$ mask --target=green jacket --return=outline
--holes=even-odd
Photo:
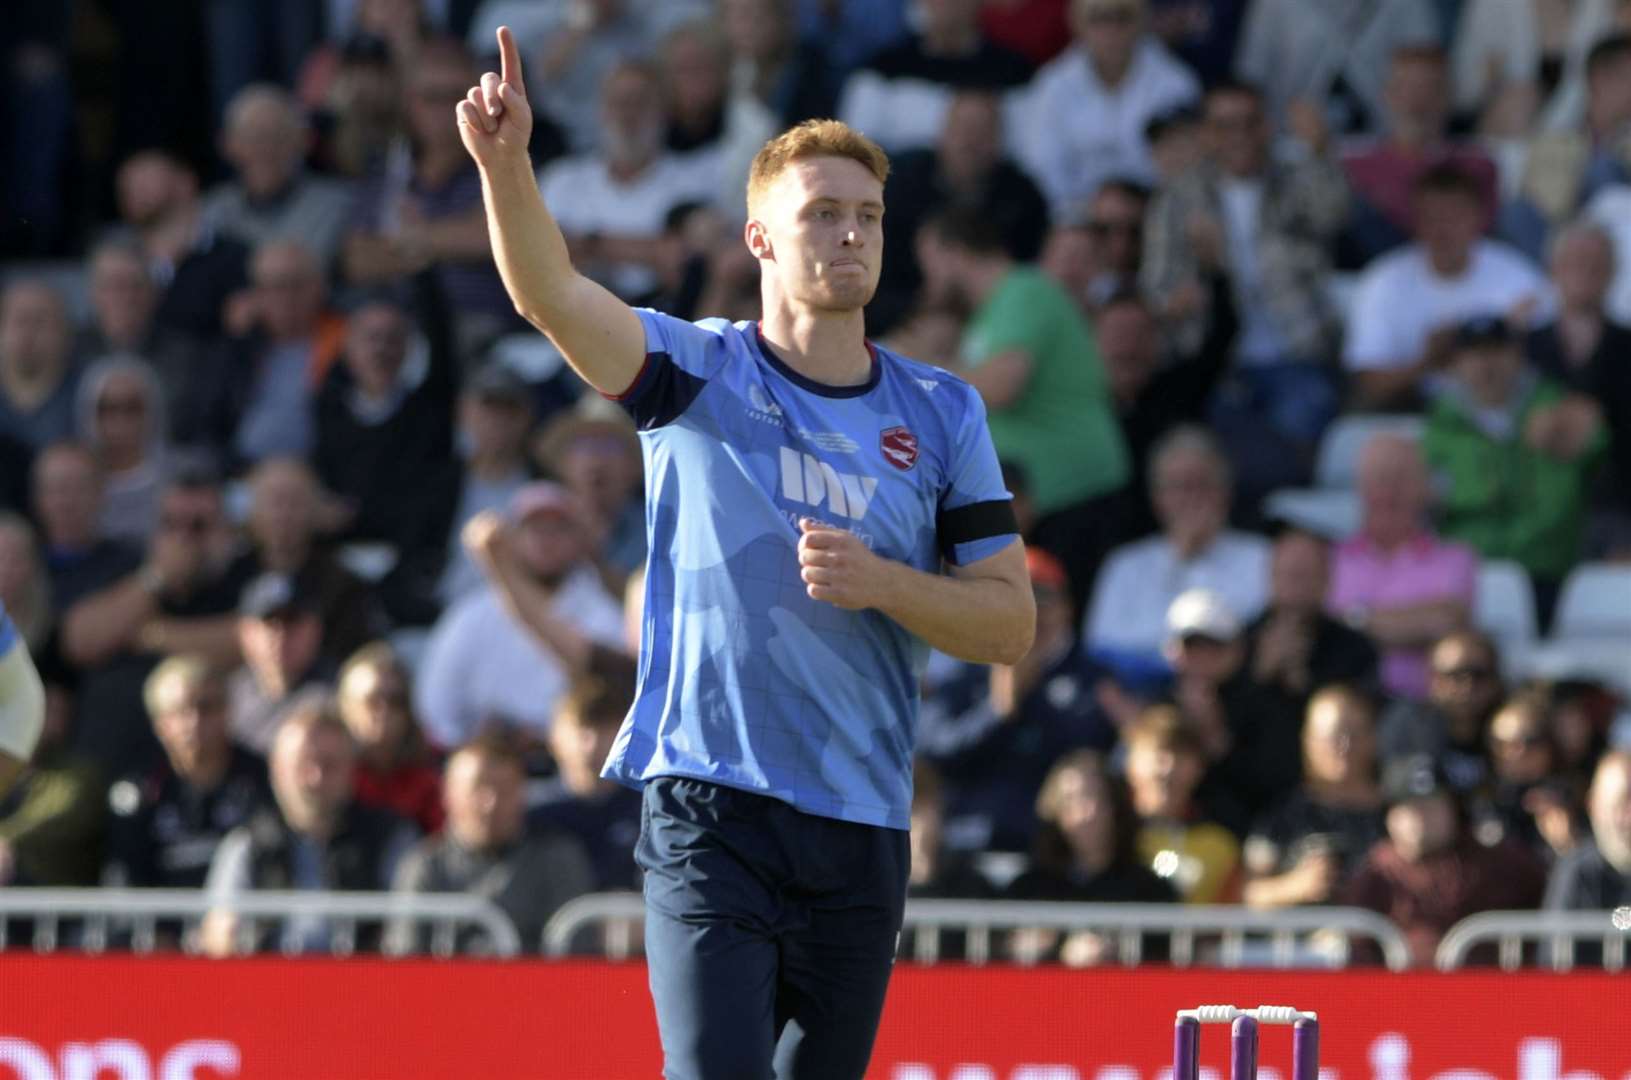
[[[1453,393],[1440,398],[1429,413],[1423,444],[1427,461],[1440,485],[1439,511],[1441,535],[1468,543],[1487,559],[1514,559],[1538,579],[1560,581],[1579,558],[1589,479],[1606,446],[1607,434],[1600,431],[1589,447],[1575,459],[1567,462],[1532,449],[1523,440],[1524,425],[1535,409],[1563,400],[1565,391],[1547,380],[1533,380],[1521,393],[1510,435],[1496,438],[1477,423],[1470,405]]]

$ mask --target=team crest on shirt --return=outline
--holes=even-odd
[[[913,469],[918,457],[919,449],[917,436],[904,426],[897,426],[882,431],[880,435],[880,449],[885,459],[891,464],[903,471]]]

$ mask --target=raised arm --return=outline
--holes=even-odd
[[[627,390],[638,375],[645,358],[644,331],[637,316],[618,298],[574,269],[562,233],[543,202],[527,151],[532,125],[516,42],[508,27],[497,30],[502,73],[487,72],[456,109],[464,145],[479,167],[494,259],[517,311],[549,337],[578,374],[602,393],[615,396]]]

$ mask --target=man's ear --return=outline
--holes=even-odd
[[[750,218],[744,227],[744,239],[749,250],[756,258],[764,260],[774,260],[774,251],[768,232],[764,224],[756,218]]]

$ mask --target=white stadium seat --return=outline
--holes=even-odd
[[[1532,587],[1527,572],[1517,562],[1498,560],[1483,563],[1480,567],[1474,617],[1477,626],[1497,639],[1504,652],[1527,646],[1538,637],[1538,624]]]
[[[1508,670],[1510,677],[1555,680],[1573,678],[1585,678],[1597,680],[1631,698],[1631,635],[1623,637],[1597,637],[1553,640],[1529,650],[1514,658]]]
[[[1554,619],[1553,634],[1560,639],[1615,637],[1631,638],[1631,566],[1602,563],[1587,563],[1579,566],[1566,579]]]
[[[1358,494],[1351,490],[1305,489],[1287,489],[1276,490],[1268,495],[1263,505],[1266,517],[1280,520],[1334,541],[1346,539],[1358,530],[1361,514]]]
[[[1315,469],[1317,485],[1322,488],[1348,489],[1354,487],[1361,452],[1370,439],[1380,434],[1398,434],[1419,440],[1425,423],[1421,417],[1375,414],[1356,414],[1339,417],[1332,422],[1321,440]]]

